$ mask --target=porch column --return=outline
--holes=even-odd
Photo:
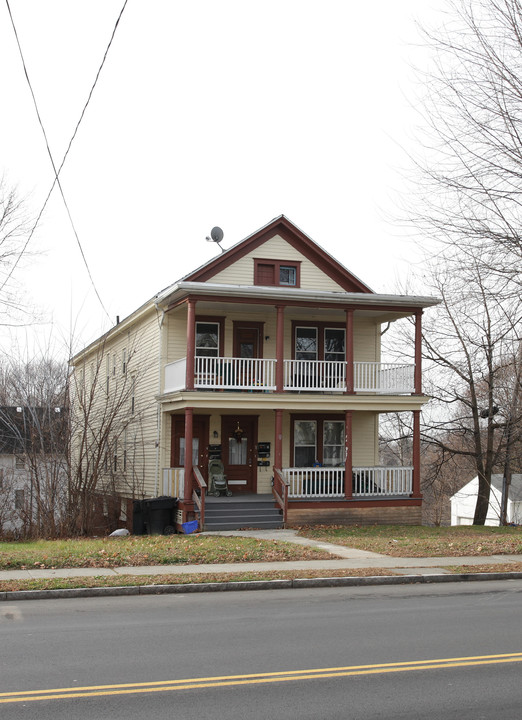
[[[352,499],[352,480],[353,466],[352,443],[352,411],[347,410],[345,413],[345,466],[344,489],[345,498]]]
[[[277,313],[276,324],[276,392],[283,393],[284,377],[284,314],[285,306],[278,305],[276,308]]]
[[[186,372],[186,390],[194,390],[195,349],[195,313],[196,301],[189,299],[188,301],[187,316],[187,349]]]
[[[192,457],[193,435],[193,408],[185,408],[185,446],[184,469],[184,500],[188,503],[192,497],[192,476],[193,468]]]
[[[353,341],[354,331],[353,327],[354,311],[350,308],[346,308],[346,324],[345,347],[346,371],[346,394],[354,394],[354,358]]]
[[[283,409],[275,409],[275,434],[274,457],[274,467],[281,471],[282,471],[282,423]]]
[[[413,413],[413,482],[412,493],[413,497],[421,497],[420,482],[420,411],[416,409]]]
[[[422,395],[422,315],[423,311],[420,309],[415,312],[415,358],[414,381],[414,394]]]

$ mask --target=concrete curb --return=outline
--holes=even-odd
[[[245,581],[218,583],[202,583],[163,585],[130,586],[44,590],[10,591],[0,592],[0,601],[9,601],[98,597],[172,594],[237,591],[291,589],[331,587],[345,587],[391,585],[486,581],[501,580],[522,580],[522,572],[506,572],[504,573],[466,573],[451,575],[443,574],[388,576],[314,578],[301,578],[290,580]]]

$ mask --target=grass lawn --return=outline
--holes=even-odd
[[[57,568],[103,568],[133,566],[183,564],[203,564],[301,560],[331,558],[330,553],[284,542],[251,538],[187,535],[166,536],[131,536],[123,538],[72,539],[64,540],[45,540],[22,542],[0,542],[0,569]]]
[[[451,557],[508,554],[522,554],[522,527],[491,527],[469,526],[447,527],[405,526],[315,526],[300,528],[300,535],[310,538],[396,557]]]

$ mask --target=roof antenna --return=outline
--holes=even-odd
[[[222,253],[226,251],[221,247],[220,243],[222,242],[224,235],[223,230],[217,226],[212,228],[210,235],[206,237],[206,242],[212,242],[217,243]]]

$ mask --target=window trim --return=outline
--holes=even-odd
[[[202,316],[198,315],[195,317],[194,328],[194,356],[197,357],[197,348],[196,344],[197,332],[197,323],[213,323],[218,324],[219,328],[218,347],[218,357],[224,357],[224,341],[225,319],[223,316]]]
[[[300,288],[300,280],[301,260],[282,260],[259,258],[254,258],[254,285],[258,286],[262,285],[259,281],[259,265],[274,265],[274,274],[275,284],[270,286],[289,288]],[[280,275],[281,267],[288,267],[295,268],[296,274],[296,283],[292,285],[280,282]]]
[[[345,423],[345,417],[341,414],[315,414],[311,413],[303,414],[290,414],[290,457],[293,468],[295,461],[295,431],[294,429],[296,421],[316,421],[316,460],[324,467],[333,467],[331,466],[324,466],[324,423],[331,421]]]
[[[325,330],[330,329],[343,329],[345,332],[345,348],[343,361],[346,361],[346,329],[345,324],[334,322],[324,322],[308,321],[292,320],[292,359],[296,360],[296,338],[297,328],[307,328],[311,327],[317,329],[317,360],[324,360],[325,354]]]

